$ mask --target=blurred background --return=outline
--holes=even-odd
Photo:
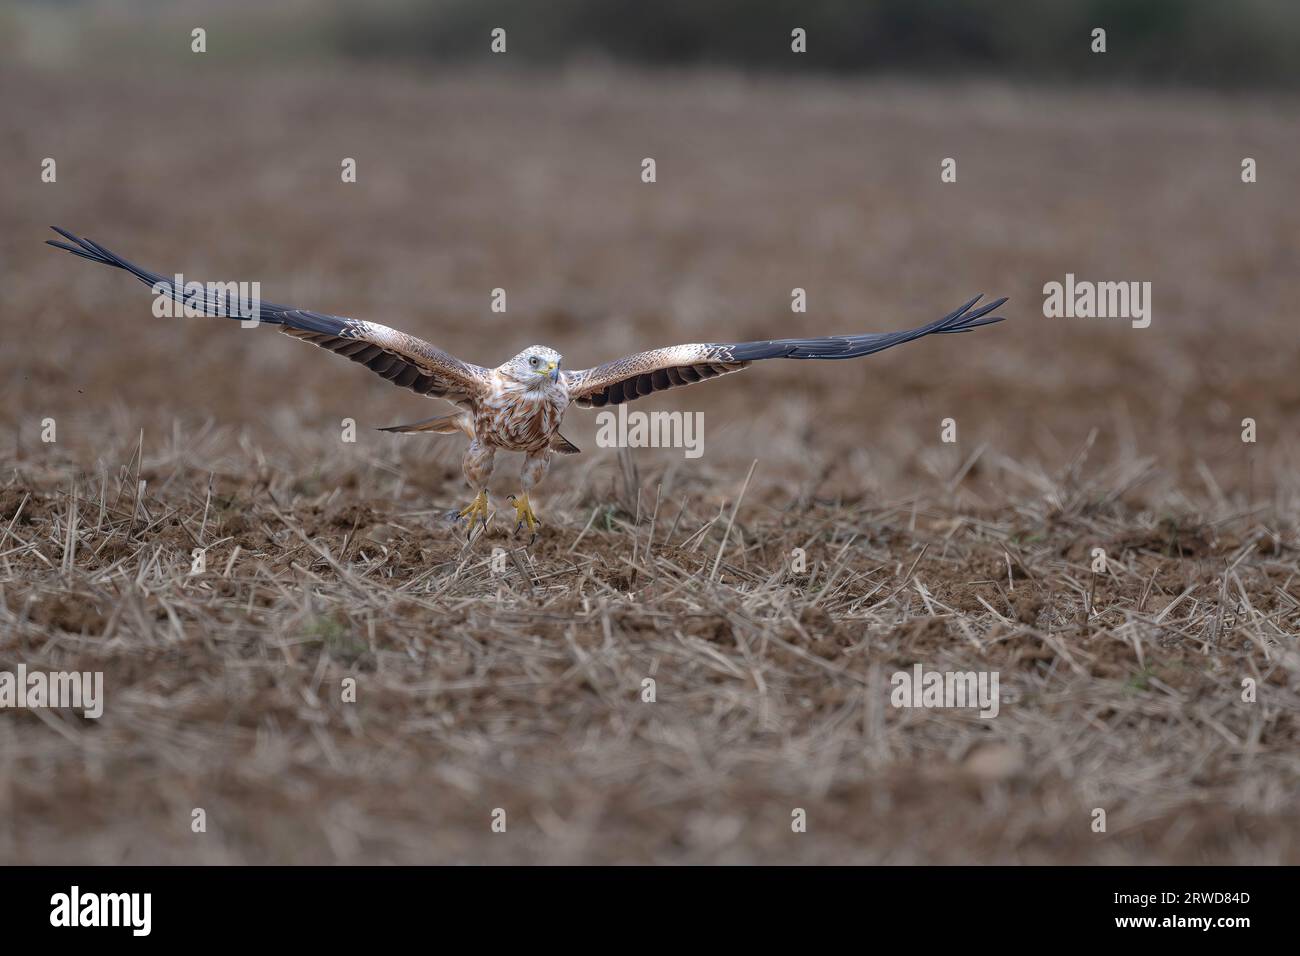
[[[1241,0],[1232,5],[1206,0],[1006,0],[994,4],[980,0],[720,0],[706,4],[669,0],[652,5],[604,0],[556,0],[542,9],[527,0],[376,0],[363,4],[324,0],[193,2],[70,0],[9,1],[5,52],[48,64],[51,54],[90,50],[155,55],[161,40],[200,16],[231,33],[213,54],[220,59],[353,59],[445,64],[488,61],[490,54],[484,39],[494,27],[508,27],[513,64],[561,66],[590,57],[634,66],[735,68],[750,71],[876,75],[897,72],[940,78],[982,73],[1004,78],[1069,82],[1139,82],[1229,88],[1296,85],[1298,73],[1293,54],[1300,39],[1300,11],[1286,0]],[[1098,61],[1078,39],[1100,26],[1115,34],[1117,56]],[[804,57],[792,60],[787,39],[794,25],[816,37]]]
[[[204,417],[261,428],[277,414],[333,425],[349,413],[365,426],[425,413],[427,404],[298,344],[218,327],[149,321],[146,291],[41,245],[51,222],[82,232],[154,270],[260,282],[267,299],[386,322],[490,366],[539,339],[561,350],[571,368],[662,343],[898,329],[933,320],[977,292],[1010,296],[1011,323],[961,341],[929,342],[865,362],[809,368],[788,362],[700,391],[661,396],[658,408],[709,406],[712,460],[744,459],[758,436],[793,469],[825,477],[829,494],[884,493],[956,467],[965,454],[933,445],[938,421],[961,411],[962,442],[993,441],[1008,455],[1059,465],[1097,428],[1096,455],[1154,455],[1166,473],[1202,483],[1203,461],[1230,492],[1287,470],[1288,417],[1300,404],[1290,306],[1297,294],[1295,51],[1300,7],[1279,1],[873,2],[662,4],[477,2],[104,3],[67,1],[2,4],[5,328],[41,330],[32,348],[7,351],[10,425],[37,410],[100,417],[117,403],[128,417]],[[1141,331],[1120,320],[1043,318],[1042,287],[1069,272],[1081,279],[1152,282],[1154,323]],[[1239,421],[1250,415],[1268,441],[1244,448]],[[783,427],[753,432],[753,403]],[[790,313],[791,288],[807,289],[808,313]],[[491,289],[507,290],[508,314],[490,312]],[[44,157],[57,159],[58,184],[39,181]],[[807,54],[790,52],[792,28],[807,30]],[[506,29],[507,53],[490,53],[491,29]],[[658,182],[640,182],[642,158],[656,158]],[[940,183],[940,162],[956,159],[957,183]],[[340,182],[342,159],[357,160],[358,182]],[[1257,161],[1258,182],[1241,182],[1243,157]],[[1107,30],[1107,53],[1090,52],[1096,26]],[[190,52],[193,28],[206,29],[206,53]]]

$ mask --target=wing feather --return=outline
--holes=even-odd
[[[482,393],[490,381],[489,371],[461,360],[419,338],[383,325],[260,301],[257,316],[242,315],[236,304],[207,293],[187,296],[183,289],[177,289],[170,278],[144,270],[89,239],[84,239],[58,227],[53,227],[68,243],[47,239],[50,245],[95,262],[122,269],[181,304],[199,307],[205,315],[241,319],[257,318],[260,322],[277,327],[281,332],[336,353],[365,366],[395,384],[425,395],[459,402]]]
[[[620,404],[663,390],[688,385],[744,369],[755,361],[780,358],[791,359],[843,360],[869,355],[928,335],[964,332],[1004,320],[993,313],[1008,300],[1000,298],[975,309],[982,296],[976,296],[958,309],[928,325],[900,332],[784,339],[736,343],[684,344],[630,355],[590,369],[564,373],[570,399],[583,408]]]

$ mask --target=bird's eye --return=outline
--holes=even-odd
[[[529,362],[530,366],[535,367],[538,365],[538,359],[535,357],[530,357]]]

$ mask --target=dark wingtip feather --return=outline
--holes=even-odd
[[[983,298],[983,293],[968,302],[951,320],[946,320],[935,331],[946,333],[964,332],[983,326],[1003,321],[1006,317],[989,315],[1008,301],[1008,297],[1002,297],[985,304],[978,309],[970,311],[972,306]]]
[[[63,238],[77,246],[85,249],[86,245],[84,241],[73,233],[67,230],[57,226],[49,227]]]
[[[152,273],[134,264],[95,242],[57,226],[50,226],[69,243],[45,239],[46,244],[77,255],[90,261],[127,271],[146,284],[152,286],[162,285],[162,290],[177,302],[185,302],[183,294],[172,287],[171,281],[163,276]],[[273,324],[283,324],[277,313],[285,311],[285,307],[263,302],[258,319]],[[209,301],[205,294],[202,304],[206,314],[241,319],[246,317],[221,310],[220,303]]]
[[[45,240],[46,244],[98,263],[123,268],[124,266],[111,254],[91,241],[78,236],[67,230],[57,226],[49,227],[68,241],[72,245],[54,240]]]
[[[94,262],[102,262],[99,258],[74,247],[52,240],[46,240],[46,244],[50,245],[61,250],[66,251]]]

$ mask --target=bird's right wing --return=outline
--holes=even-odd
[[[459,402],[483,393],[490,382],[489,370],[461,360],[419,338],[383,325],[260,301],[255,317],[261,322],[278,327],[281,332],[329,350],[364,365],[391,382],[424,395]],[[143,270],[100,245],[53,226],[70,244],[52,240],[46,243],[92,261],[125,270],[176,302],[201,309],[204,315],[246,319],[235,303],[206,293],[196,296],[176,287],[170,278]]]
[[[1000,298],[976,308],[981,296],[976,296],[958,309],[925,326],[893,333],[874,333],[731,343],[703,343],[685,344],[633,354],[589,369],[562,373],[571,400],[582,408],[621,404],[660,391],[743,370],[753,362],[766,359],[839,360],[861,357],[933,334],[964,332],[1003,320],[1000,316],[990,315],[1008,300]]]

